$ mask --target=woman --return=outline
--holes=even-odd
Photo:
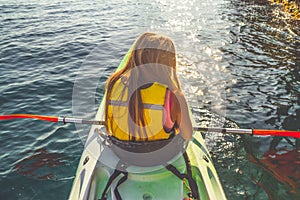
[[[122,141],[146,141],[165,140],[179,134],[186,140],[191,140],[193,130],[186,101],[181,91],[177,75],[176,58],[175,48],[173,42],[169,38],[165,36],[147,32],[138,37],[133,46],[126,56],[122,68],[115,73],[108,79],[107,86],[105,113],[106,126],[108,134]]]

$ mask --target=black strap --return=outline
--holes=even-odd
[[[124,176],[119,180],[115,188],[114,193],[117,200],[122,200],[121,196],[118,190],[118,186],[120,185],[127,180],[128,176],[128,172],[123,172]]]
[[[175,168],[172,164],[168,164],[166,167],[166,168],[179,178],[182,180],[185,178],[187,178],[187,175],[185,174],[181,174],[176,167]]]
[[[101,198],[98,200],[106,200],[107,198],[107,196],[106,195],[108,190],[112,183],[116,178],[117,177],[118,177],[120,173],[121,175],[121,171],[120,171],[116,169],[115,169],[113,173],[110,177],[108,181],[104,190],[103,190]]]
[[[198,186],[194,179],[193,180],[191,166],[190,161],[186,152],[183,152],[183,156],[186,164],[187,173],[187,177],[191,190],[192,190],[192,194],[193,198],[198,199],[199,197]]]
[[[128,174],[125,170],[127,166],[126,164],[120,161],[117,164],[116,168],[110,177],[108,181],[104,190],[103,190],[101,198],[98,200],[107,200],[107,192],[113,181],[122,173],[125,175],[119,180],[115,189],[115,196],[117,191],[118,194],[119,196],[119,199],[117,197],[117,200],[122,200],[121,199],[120,195],[117,189],[117,187],[127,179]],[[124,179],[123,181],[124,177],[126,177],[125,180]],[[122,171],[120,170],[118,169],[122,169]]]
[[[166,168],[179,178],[182,180],[185,178],[187,179],[190,187],[191,188],[192,196],[195,199],[199,199],[199,196],[198,187],[196,183],[192,177],[192,172],[190,162],[188,156],[186,152],[183,152],[183,155],[186,165],[187,174],[183,174],[178,171],[178,169],[171,164],[166,165]]]

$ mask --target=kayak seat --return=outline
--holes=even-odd
[[[163,140],[151,141],[138,142],[132,141],[121,141],[113,137],[109,137],[110,143],[111,144],[109,148],[118,156],[118,158],[128,165],[133,165],[143,167],[150,167],[159,165],[163,165],[177,156],[181,154],[184,150],[185,144],[185,140],[179,135],[178,135],[171,138]]]

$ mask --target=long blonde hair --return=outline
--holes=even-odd
[[[144,116],[143,104],[141,96],[141,89],[148,87],[155,82],[166,85],[171,91],[180,90],[179,82],[176,73],[177,69],[176,62],[176,56],[175,47],[171,39],[165,36],[147,32],[138,37],[132,48],[127,61],[122,69],[111,75],[107,82],[106,94],[105,117],[106,122],[109,120],[108,115],[108,108],[113,86],[119,78],[125,79],[128,90],[128,94],[133,94],[128,96],[129,116],[133,122],[140,127],[144,127],[146,124]],[[129,140],[135,140],[137,133],[140,138],[145,138],[147,141],[147,134],[137,130],[128,123],[129,136]],[[109,130],[112,130],[111,127],[105,127]],[[122,94],[120,98],[122,100]]]

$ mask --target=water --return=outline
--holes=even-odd
[[[14,113],[28,113],[57,116],[61,115],[70,116],[75,115],[92,118],[102,97],[104,81],[118,64],[125,53],[138,35],[146,31],[152,31],[166,34],[173,39],[177,47],[180,78],[184,92],[196,118],[200,125],[269,129],[300,129],[300,57],[299,46],[300,30],[299,21],[294,20],[286,14],[277,6],[266,1],[210,0],[171,1],[152,1],[148,3],[140,1],[50,1],[2,1],[0,3],[0,20],[0,106],[1,114]],[[73,125],[59,125],[47,122],[28,120],[0,121],[0,148],[0,199],[67,199],[83,147],[84,134],[88,132],[87,125],[79,130]],[[206,133],[205,139],[214,161],[228,199],[300,199],[300,169],[299,142],[292,138],[270,137],[249,137],[211,133]],[[87,99],[93,103],[87,105],[83,102]]]

